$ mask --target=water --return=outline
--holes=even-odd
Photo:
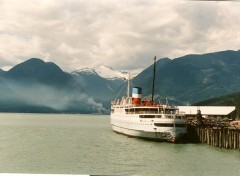
[[[109,116],[102,116],[54,114],[10,114],[2,113],[0,116],[0,173],[15,173],[70,174],[92,174],[115,175],[153,175],[200,176],[208,175],[229,176],[236,176],[240,175],[240,171],[239,167],[240,161],[240,155],[239,151],[221,149],[210,146],[199,144],[175,144],[146,141],[141,139],[131,138],[112,132],[109,122]]]

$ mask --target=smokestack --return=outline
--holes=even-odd
[[[135,105],[140,105],[141,103],[141,99],[142,89],[139,87],[133,87],[132,92],[132,103]]]

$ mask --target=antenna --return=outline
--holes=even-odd
[[[155,77],[156,63],[156,55],[154,58],[154,63],[153,68],[154,66],[153,73],[153,78],[152,91],[152,103],[153,105],[154,95],[155,81]]]

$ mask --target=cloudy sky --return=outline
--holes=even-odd
[[[112,66],[114,69],[125,70],[144,68],[152,64],[152,58],[156,55],[158,59],[165,57],[174,58],[193,53],[204,53],[225,50],[236,50],[240,49],[240,1],[223,1],[219,2],[207,1],[155,0],[0,0],[0,68],[6,69],[33,57],[36,57],[48,62],[53,62],[60,66],[64,71],[73,71],[81,68],[102,65]]]

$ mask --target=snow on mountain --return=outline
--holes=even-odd
[[[8,71],[12,68],[14,67],[11,66],[3,66],[5,67],[1,67],[0,69],[4,71]]]
[[[94,68],[96,73],[100,76],[107,79],[113,79],[122,78],[126,78],[124,77],[128,74],[125,72],[114,70],[110,67],[105,66],[101,65],[98,67]]]
[[[110,80],[117,79],[126,79],[128,78],[128,74],[129,72],[132,78],[138,75],[142,70],[138,69],[139,70],[127,71],[119,71],[115,70],[111,67],[100,65],[100,66],[92,68],[85,68],[72,72],[73,74],[77,74],[83,72],[90,74],[96,74],[103,78]]]

